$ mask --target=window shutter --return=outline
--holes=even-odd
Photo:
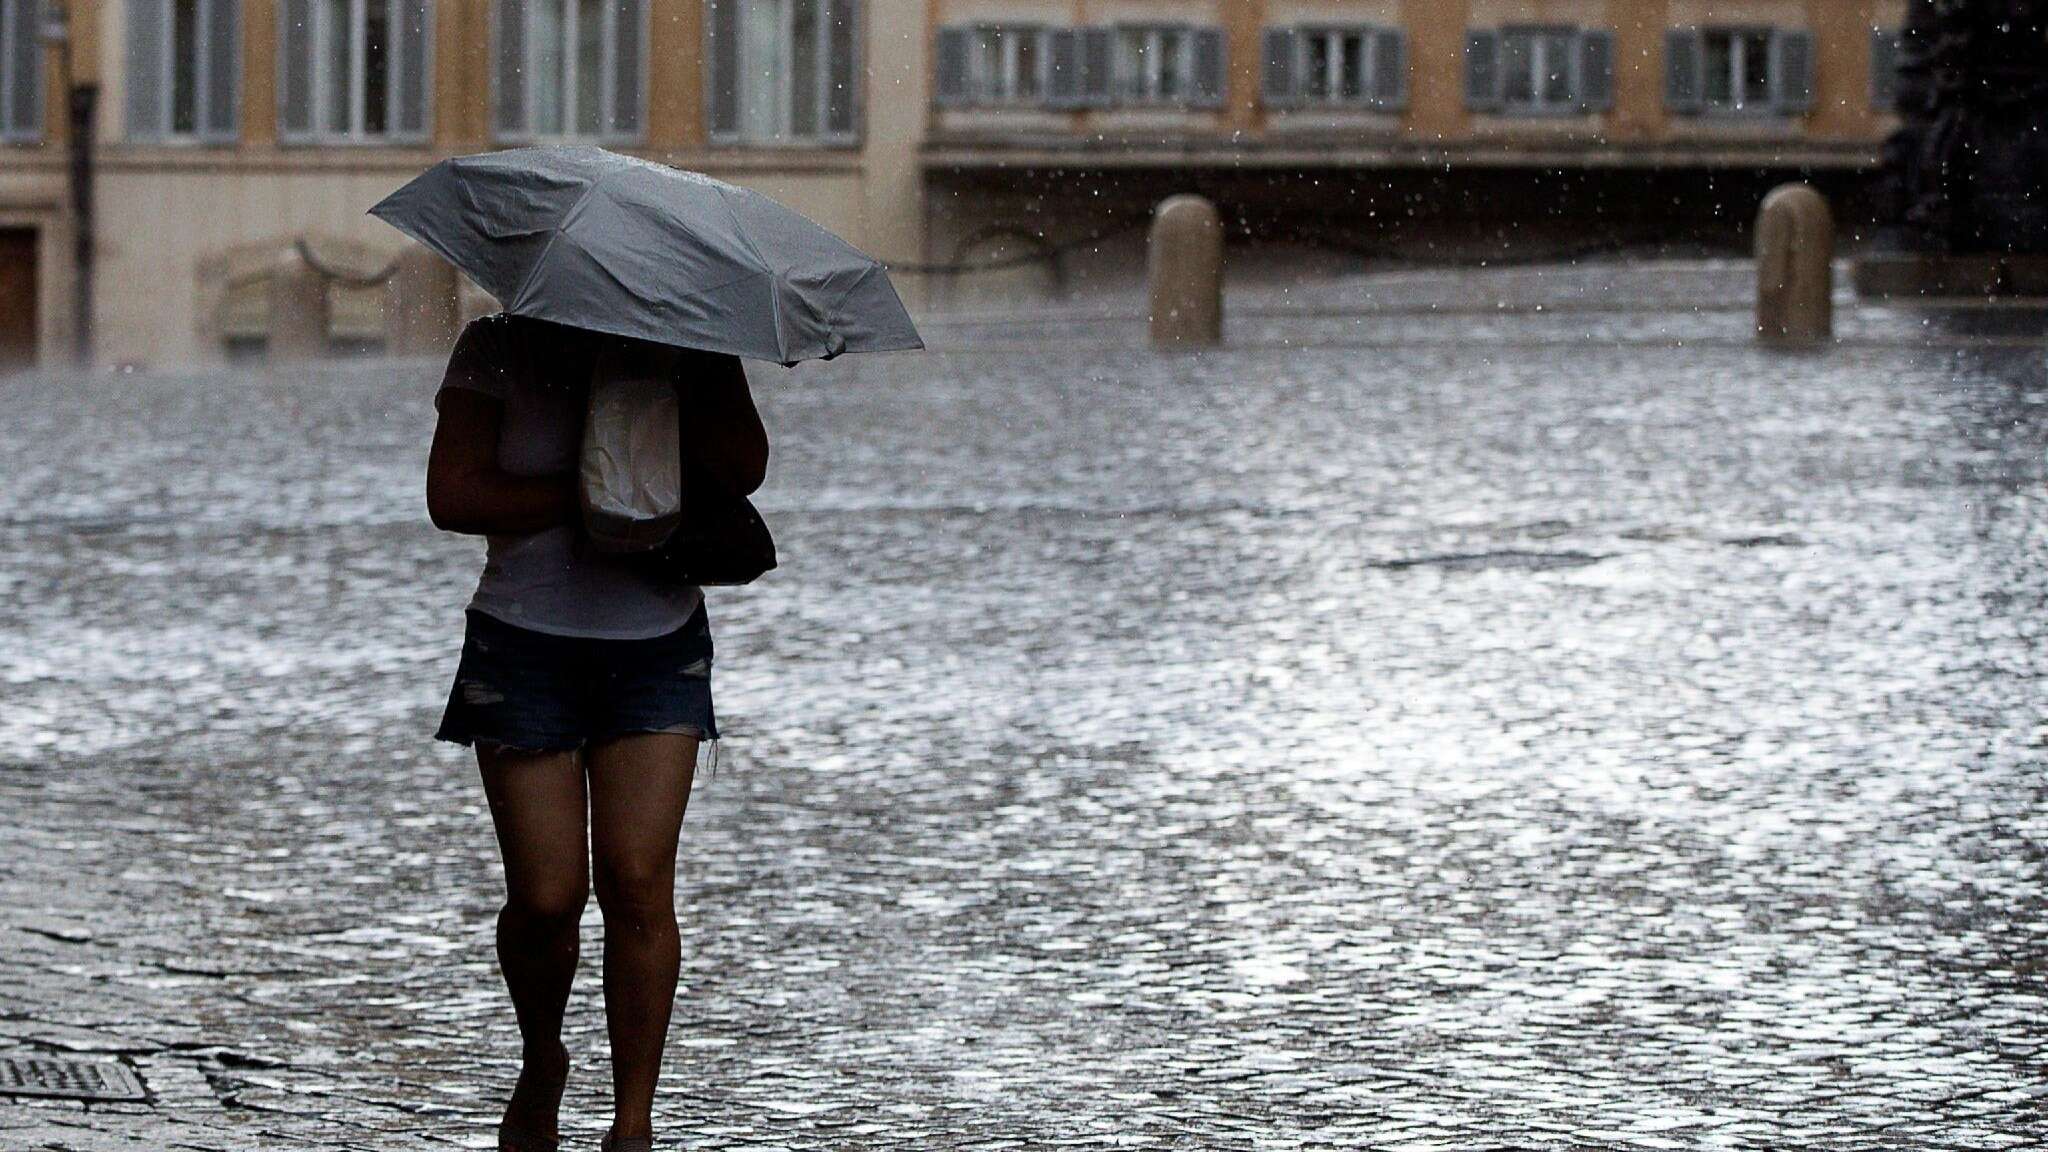
[[[1612,109],[1614,94],[1614,66],[1615,46],[1613,32],[1605,30],[1588,30],[1581,33],[1579,41],[1579,80],[1578,95],[1582,108],[1589,112],[1605,112]]]
[[[6,117],[0,133],[9,138],[25,140],[41,138],[42,130],[42,44],[40,36],[41,0],[13,0],[4,10],[7,20],[3,38],[6,46],[5,72],[7,83],[5,98]]]
[[[643,116],[643,63],[645,56],[643,45],[647,32],[645,0],[613,0],[614,72],[610,131],[622,136],[633,137],[640,135]]]
[[[740,0],[707,0],[706,37],[706,108],[709,133],[714,140],[730,141],[739,135],[740,51]]]
[[[1195,30],[1193,38],[1193,107],[1211,109],[1222,107],[1225,101],[1226,77],[1226,48],[1224,36],[1220,29],[1203,28]]]
[[[861,106],[860,17],[857,0],[828,0],[827,19],[828,86],[826,95],[825,124],[829,135],[844,141],[858,137],[860,123],[859,111]]]
[[[495,65],[494,70],[496,129],[499,135],[519,135],[527,129],[526,90],[527,20],[525,0],[496,0],[495,41]]]
[[[1882,112],[1896,111],[1898,96],[1898,74],[1901,61],[1900,37],[1897,30],[1872,29],[1870,36],[1871,98],[1873,107]]]
[[[1055,108],[1073,108],[1079,105],[1081,97],[1080,55],[1079,32],[1071,28],[1051,29],[1047,36],[1047,55],[1049,63],[1048,82],[1045,89],[1047,106]]]
[[[313,57],[311,0],[281,0],[279,7],[281,29],[278,64],[281,136],[303,138],[313,131]]]
[[[231,141],[238,135],[241,59],[240,0],[210,0],[206,15],[207,27],[205,50],[207,93],[202,134],[210,140]]]
[[[397,0],[395,15],[395,71],[393,91],[396,106],[390,119],[396,126],[395,135],[402,138],[422,138],[427,135],[428,81],[430,32],[427,0]]]
[[[1469,109],[1475,111],[1494,111],[1502,107],[1500,45],[1500,33],[1492,30],[1473,30],[1468,35],[1466,54],[1466,102]]]
[[[1111,29],[1103,27],[1081,29],[1081,100],[1084,106],[1100,108],[1109,106],[1113,100],[1113,46]]]
[[[1373,34],[1371,40],[1372,62],[1372,103],[1376,108],[1386,111],[1398,111],[1406,108],[1408,91],[1407,45],[1405,32],[1391,29],[1379,29]]]
[[[942,27],[938,32],[936,51],[936,70],[935,101],[941,107],[957,107],[969,103],[969,29],[961,27]]]
[[[1703,101],[1702,83],[1703,79],[1702,38],[1697,29],[1671,29],[1666,33],[1666,102],[1672,112],[1695,113],[1701,110]]]
[[[159,138],[166,132],[166,100],[165,83],[168,43],[168,0],[130,0],[127,13],[127,88],[125,133],[128,138],[138,140]]]
[[[1264,104],[1273,108],[1291,108],[1298,105],[1300,95],[1299,72],[1299,29],[1292,27],[1267,28],[1263,35],[1262,96]]]
[[[1811,112],[1813,105],[1814,69],[1813,35],[1806,31],[1780,31],[1772,37],[1772,72],[1778,110],[1786,115],[1802,115]]]

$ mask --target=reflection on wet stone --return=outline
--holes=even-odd
[[[757,588],[712,594],[725,765],[694,797],[682,858],[684,971],[659,1122],[685,1148],[2007,1148],[2048,1141],[2044,1070],[2043,488],[2048,396],[2041,352],[1866,309],[1842,317],[1845,346],[1823,357],[1777,357],[1750,346],[1744,309],[1684,311],[1719,288],[1680,285],[1668,311],[1575,310],[1568,277],[1412,281],[1402,302],[1341,295],[1299,312],[1234,304],[1232,345],[1199,358],[1036,341],[1042,328],[934,324],[935,353],[758,373],[778,456],[765,503],[785,565]],[[499,882],[487,811],[466,752],[428,742],[453,671],[478,549],[428,528],[420,501],[432,368],[370,363],[256,373],[18,378],[0,382],[0,894],[0,1049],[129,1064],[153,1106],[0,1103],[0,1147],[482,1148],[515,1071],[516,1035],[489,950]],[[572,1146],[594,1147],[606,1104],[595,907],[570,1022]],[[1480,311],[1481,298],[1557,302],[1554,311]],[[1139,321],[1100,338],[1142,343]]]

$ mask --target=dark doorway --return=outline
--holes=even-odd
[[[37,232],[33,229],[0,229],[0,369],[30,366],[38,360],[39,334]]]

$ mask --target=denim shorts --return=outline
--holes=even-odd
[[[520,628],[474,610],[467,613],[467,631],[454,684],[436,739],[466,745],[480,743],[527,751],[564,751],[634,733],[681,732],[706,741],[718,739],[711,694],[712,639],[703,605],[677,632],[647,640],[610,640],[556,636]]]

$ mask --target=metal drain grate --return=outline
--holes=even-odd
[[[65,1060],[37,1057],[0,1057],[0,1095],[18,1095],[106,1101],[133,1101],[146,1099],[144,1088],[130,1069],[118,1063]]]

